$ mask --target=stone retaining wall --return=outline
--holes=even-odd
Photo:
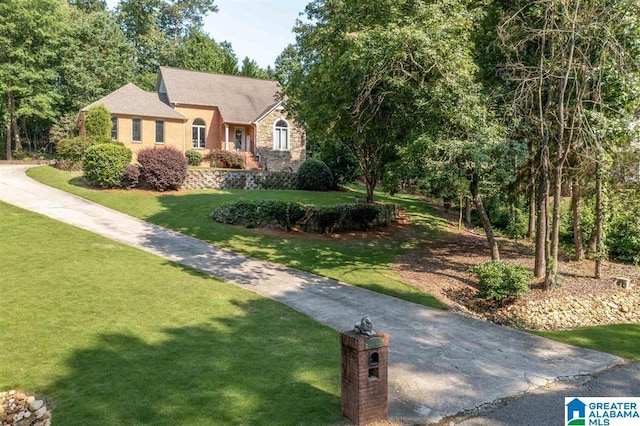
[[[186,178],[181,188],[186,190],[201,189],[245,189],[249,190],[264,189],[295,189],[296,185],[296,173],[246,170],[238,170],[203,169],[199,170],[188,170]]]

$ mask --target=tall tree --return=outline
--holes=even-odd
[[[6,126],[9,130],[7,155],[11,156],[10,148],[11,140],[15,141],[15,150],[21,150],[21,144],[19,123],[26,123],[30,119],[52,119],[55,114],[54,107],[58,97],[53,88],[57,76],[53,64],[56,59],[59,45],[59,35],[64,31],[64,20],[60,2],[56,0],[3,0],[0,4],[0,95],[6,108]]]
[[[307,22],[299,22],[295,30],[298,34],[295,52],[287,52],[289,71],[285,72],[289,81],[285,89],[290,107],[317,140],[329,139],[338,140],[350,149],[358,162],[367,186],[367,201],[373,201],[373,192],[387,163],[395,156],[397,147],[415,138],[427,124],[431,113],[439,108],[442,98],[451,94],[450,89],[460,80],[458,75],[471,72],[474,63],[468,52],[472,20],[469,12],[460,2],[452,0],[444,2],[410,0],[404,1],[384,0],[376,2],[346,2],[338,0],[318,0],[307,6]]]
[[[537,151],[539,168],[536,252],[536,275],[540,277],[545,270],[545,288],[550,289],[557,279],[558,261],[561,193],[565,166],[570,155],[580,143],[597,137],[599,131],[591,117],[595,113],[607,111],[604,116],[620,118],[625,115],[625,100],[605,89],[604,82],[611,78],[623,86],[634,80],[637,69],[632,52],[639,38],[628,38],[636,31],[638,15],[634,12],[640,6],[636,0],[539,0],[530,2],[521,1],[510,4],[499,27],[500,41],[506,60],[503,70],[505,78],[515,83],[512,94],[513,104],[539,129]],[[547,221],[549,216],[548,198],[551,193],[554,199],[550,225]]]
[[[198,35],[202,28],[202,18],[208,13],[218,11],[212,0],[121,0],[116,10],[117,19],[127,38],[135,47],[137,64],[136,75],[136,82],[146,89],[153,87],[157,70],[160,65],[172,63],[178,56],[183,40],[194,34]]]
[[[159,23],[162,30],[168,36],[173,38],[176,42],[181,38],[187,35],[190,30],[201,30],[203,23],[202,21],[203,17],[210,13],[214,13],[218,11],[217,7],[214,3],[215,0],[175,0],[165,1],[161,5],[159,11]]]
[[[65,37],[65,41],[59,52],[60,61],[59,70],[60,77],[59,84],[59,90],[63,97],[62,114],[77,112],[81,108],[113,91],[132,80],[135,66],[134,58],[134,50],[109,12],[97,12],[87,13],[73,8],[69,13],[69,18],[73,25],[69,25]]]
[[[198,29],[191,29],[188,34],[180,39],[176,48],[173,52],[172,56],[166,59],[164,65],[199,71],[221,73],[226,73],[229,62],[235,59],[230,57],[229,52],[222,47],[212,38],[207,34]]]
[[[260,67],[255,60],[251,60],[248,56],[243,59],[242,64],[239,75],[249,77],[263,79],[267,79],[268,77],[267,73],[262,69]]]
[[[72,6],[76,7],[78,9],[88,13],[95,12],[105,12],[107,9],[107,5],[105,0],[68,0],[68,3]]]

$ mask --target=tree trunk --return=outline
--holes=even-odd
[[[490,247],[492,260],[500,260],[499,249],[490,222],[489,218],[483,206],[482,200],[478,188],[479,184],[477,176],[473,173],[469,179],[470,181],[469,187],[478,215],[479,215],[484,228],[489,246]]]
[[[536,218],[537,220],[535,246],[535,257],[534,274],[536,278],[544,277],[547,266],[548,254],[547,244],[548,232],[548,201],[549,195],[548,172],[548,140],[543,145],[540,157],[540,172],[538,176],[538,182]],[[545,136],[548,139],[548,135]]]
[[[377,177],[370,174],[369,175],[365,175],[366,177],[365,179],[367,195],[366,202],[369,203],[373,203],[374,199],[374,190],[377,183]]]
[[[554,197],[552,215],[552,222],[550,244],[550,264],[547,268],[545,275],[545,290],[551,290],[557,281],[559,245],[560,213],[563,169],[562,160],[559,152],[557,159],[557,163],[554,169]]]
[[[6,127],[6,160],[11,160],[12,158],[11,141],[12,141],[11,136],[11,122],[10,115],[7,116]],[[9,112],[11,106],[11,102],[9,97],[7,97],[7,106]]]
[[[587,245],[587,254],[591,255],[595,255],[597,251],[597,244],[596,246],[597,238],[597,230],[595,226],[591,233]]]
[[[597,280],[601,278],[601,273],[602,259],[604,255],[602,242],[603,238],[603,213],[602,175],[600,153],[597,153],[599,157],[596,162],[596,218],[595,229],[594,231],[596,235],[595,241],[596,245],[595,258],[595,267],[594,276]]]
[[[465,196],[465,221],[466,225],[470,226],[471,224],[471,200],[469,196]]]
[[[527,236],[529,239],[533,239],[535,235],[536,229],[536,190],[535,175],[533,171],[534,167],[532,165],[529,186],[529,208],[528,229]]]
[[[7,161],[12,159],[11,146],[11,130],[10,125],[7,121],[6,132],[6,157]]]
[[[10,124],[13,134],[13,139],[15,142],[15,150],[16,152],[21,150],[21,143],[18,125],[17,124],[17,120],[15,112],[15,102],[14,97],[12,92],[9,92],[8,97],[8,106],[9,120]]]
[[[571,187],[571,206],[573,226],[573,238],[575,250],[575,254],[574,258],[576,261],[580,261],[584,259],[584,253],[582,236],[581,215],[580,185],[576,179],[573,179]]]

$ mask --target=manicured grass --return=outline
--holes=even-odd
[[[582,328],[564,331],[532,331],[532,333],[554,340],[582,347],[589,348],[609,353],[634,361],[640,361],[640,324],[622,324]]]
[[[328,205],[354,201],[357,194],[362,200],[365,196],[358,188],[351,188],[351,192],[315,192],[272,190],[249,191],[239,190],[218,191],[206,190],[177,193],[160,193],[119,190],[106,191],[88,188],[83,184],[79,172],[64,172],[48,166],[30,169],[27,173],[34,179],[139,218],[250,256],[287,265],[417,303],[439,308],[445,308],[436,299],[403,282],[398,273],[390,268],[398,256],[417,246],[423,240],[433,238],[444,221],[436,217],[425,203],[414,197],[405,195],[392,197],[378,193],[378,200],[399,203],[412,217],[414,223],[403,238],[397,235],[375,238],[358,238],[342,240],[320,235],[306,236],[277,237],[255,230],[219,224],[212,221],[209,216],[217,206],[241,200],[274,199],[296,201],[307,204]]]
[[[242,424],[329,424],[340,422],[340,362],[338,333],[283,305],[144,252],[0,202],[0,256],[3,265],[0,283],[2,322],[0,329],[0,390],[21,389],[46,399],[53,408],[53,424],[70,425],[107,424],[179,424],[183,425]]]

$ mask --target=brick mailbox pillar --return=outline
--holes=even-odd
[[[361,334],[356,331],[341,332],[341,343],[342,365],[341,384],[342,388],[341,399],[342,413],[357,425],[364,425],[376,421],[388,419],[388,377],[387,373],[388,359],[388,335],[378,332],[372,336]]]

